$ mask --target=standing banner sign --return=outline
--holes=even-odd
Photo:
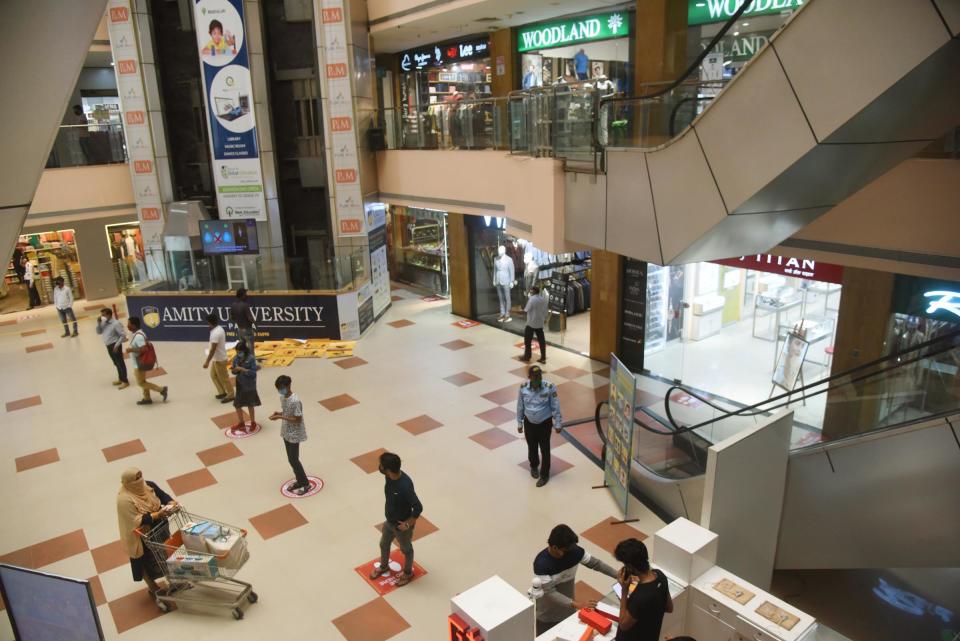
[[[634,424],[636,377],[615,355],[611,354],[609,405],[610,409],[608,418],[607,441],[604,464],[604,479],[618,505],[622,507],[625,517],[628,509],[632,443]]]
[[[195,0],[194,17],[205,100],[208,117],[214,179],[220,219],[240,218],[267,221],[261,166],[259,157],[252,87],[244,25],[244,9],[242,0]]]

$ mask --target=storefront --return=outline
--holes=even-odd
[[[842,267],[807,259],[764,254],[718,261],[666,267],[625,260],[621,348],[626,363],[635,370],[644,369],[661,378],[677,381],[735,403],[752,404],[829,376],[841,299]],[[825,399],[821,397],[796,407],[798,422],[821,426]],[[646,293],[643,301],[628,291],[640,292],[642,286]]]
[[[420,287],[440,296],[449,296],[449,278],[446,212],[435,210],[392,205],[387,210],[387,243],[389,271],[397,281]]]
[[[76,245],[74,229],[65,230],[47,231],[23,234],[19,237],[17,244],[23,255],[31,261],[37,274],[37,289],[43,304],[53,303],[53,282],[55,278],[62,277],[66,286],[71,288],[75,299],[85,297],[80,265]],[[8,265],[4,280],[8,286],[19,282],[12,258]]]
[[[591,252],[552,254],[540,250],[528,241],[512,236],[505,231],[505,218],[467,216],[468,243],[471,262],[471,306],[474,319],[522,336],[526,321],[524,310],[531,288],[536,286],[548,296],[549,310],[545,333],[548,343],[589,355],[590,346]],[[511,284],[505,291],[498,292],[494,278],[498,269],[512,275]],[[505,320],[501,314],[501,295],[507,298],[508,316]]]
[[[129,287],[146,282],[148,278],[146,269],[144,248],[139,223],[135,222],[111,224],[105,226],[105,232],[115,279],[119,291],[126,291]]]
[[[440,122],[450,118],[451,109],[443,109],[443,105],[491,97],[492,76],[489,38],[483,34],[442,43],[438,43],[400,53],[399,104],[404,146],[426,148],[437,146],[436,131],[452,131],[453,123]],[[466,137],[467,132],[457,129],[454,144],[461,147],[471,147]],[[483,118],[476,118],[476,129],[484,125]]]
[[[633,80],[632,26],[636,18],[633,9],[600,13],[586,13],[522,27],[517,29],[517,50],[520,54],[521,73],[519,90],[566,83],[570,84],[586,82],[610,93],[632,91]]]

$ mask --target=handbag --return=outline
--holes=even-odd
[[[142,371],[148,371],[154,369],[157,363],[157,356],[153,344],[148,340],[143,332],[136,332],[144,336],[145,344],[138,353],[136,359],[138,369]]]

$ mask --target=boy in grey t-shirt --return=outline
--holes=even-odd
[[[299,460],[299,444],[307,439],[303,416],[302,404],[297,395],[292,392],[292,380],[289,376],[281,375],[276,379],[275,384],[281,400],[281,411],[270,415],[270,420],[281,420],[281,436],[284,441],[288,461],[295,474],[296,482],[286,487],[288,491],[301,495],[305,494],[310,489],[310,483]]]

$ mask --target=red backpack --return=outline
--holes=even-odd
[[[146,371],[154,369],[157,363],[157,356],[153,345],[142,331],[135,332],[143,335],[146,342],[137,355],[137,365],[139,370]]]

